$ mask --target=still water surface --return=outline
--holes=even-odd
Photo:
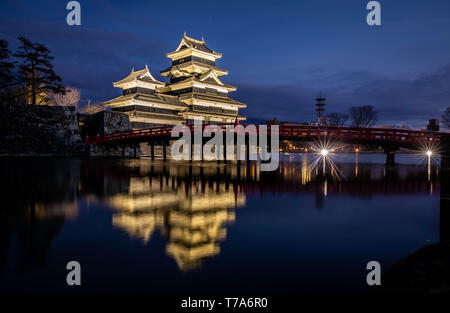
[[[66,263],[72,260],[80,262],[82,269],[82,284],[76,291],[217,292],[341,292],[366,290],[366,263],[372,260],[380,261],[383,271],[420,248],[439,241],[439,178],[437,165],[428,170],[425,162],[412,155],[397,156],[397,166],[385,167],[383,155],[339,155],[334,162],[338,171],[327,168],[324,177],[321,166],[311,170],[312,159],[310,155],[285,155],[277,172],[260,172],[258,164],[244,165],[207,163],[194,165],[145,159],[131,160],[105,159],[3,159],[0,166],[2,181],[0,219],[0,291],[74,291],[73,287],[66,286]]]

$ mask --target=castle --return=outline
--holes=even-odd
[[[114,111],[120,111],[128,115],[134,129],[193,122],[193,120],[199,119],[206,123],[216,124],[227,123],[235,123],[246,118],[237,111],[247,105],[229,97],[228,93],[236,90],[236,87],[228,85],[222,82],[219,77],[228,74],[227,70],[216,67],[216,60],[222,57],[222,55],[208,48],[203,38],[201,41],[188,37],[185,32],[180,43],[174,52],[167,53],[167,57],[171,59],[171,66],[159,73],[168,78],[168,82],[164,83],[155,79],[146,65],[144,69],[136,71],[132,70],[128,76],[114,83],[113,86],[122,89],[122,95],[118,97],[103,103],[107,107]]]

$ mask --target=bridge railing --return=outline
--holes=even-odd
[[[366,128],[344,127],[325,127],[309,125],[280,125],[279,130],[280,137],[285,138],[310,138],[314,137],[325,138],[336,138],[336,140],[385,141],[398,143],[439,145],[440,137],[441,133],[421,130],[391,129],[383,128]],[[100,143],[141,139],[145,138],[170,137],[173,126],[164,126],[145,129],[132,130],[108,135],[91,137],[86,137],[86,143]],[[227,124],[218,125],[222,132],[226,132]],[[186,125],[192,132],[194,129],[193,125]],[[202,125],[202,131],[203,133],[208,125]],[[269,135],[271,126],[267,126]],[[259,128],[256,128],[256,136],[259,132]],[[238,124],[245,127],[249,125],[246,124]]]
[[[324,127],[304,125],[293,126],[280,126],[280,137],[296,138],[305,137],[315,137],[358,140],[365,141],[375,140],[416,144],[425,143],[439,144],[440,137],[440,133],[432,132],[431,131],[395,129],[377,128],[365,128],[343,127]]]

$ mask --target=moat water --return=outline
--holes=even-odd
[[[26,158],[2,159],[0,165],[2,182],[0,216],[0,291],[46,291],[205,292],[359,292],[367,290],[366,277],[366,264],[373,260],[379,261],[382,271],[423,247],[439,241],[440,204],[439,199],[439,167],[436,161],[429,169],[425,160],[413,155],[397,155],[397,166],[384,166],[384,155],[361,155],[350,154],[336,156],[333,169],[327,165],[324,176],[321,162],[313,169],[313,155],[284,155],[277,172],[260,172],[258,164],[245,165],[208,163],[179,163],[145,159],[96,159]],[[82,265],[81,287],[66,286],[66,264],[73,259]]]

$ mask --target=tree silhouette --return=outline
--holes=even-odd
[[[27,94],[31,100],[31,104],[36,104],[37,98],[38,96],[42,98],[40,102],[45,101],[50,94],[65,94],[65,89],[61,82],[61,78],[55,74],[52,63],[51,63],[54,57],[50,55],[50,50],[45,45],[38,43],[34,43],[23,37],[17,37],[21,44],[14,56],[22,60],[22,61],[19,67],[19,79],[26,89]]]
[[[327,126],[344,126],[348,119],[348,115],[343,114],[336,112],[332,112],[326,116],[326,121],[325,121]]]
[[[13,79],[13,77],[11,73],[13,68],[14,68],[14,63],[8,61],[11,55],[11,53],[9,49],[8,48],[8,42],[4,40],[0,40],[0,90],[2,90],[6,88],[12,83]]]
[[[448,128],[450,128],[450,107],[447,107],[447,108],[442,116],[443,124]]]
[[[374,125],[375,125],[378,120],[378,112],[374,110],[374,107],[370,105],[366,105],[368,106],[351,107],[350,110],[349,109],[352,125],[352,126],[360,128],[370,127]]]

